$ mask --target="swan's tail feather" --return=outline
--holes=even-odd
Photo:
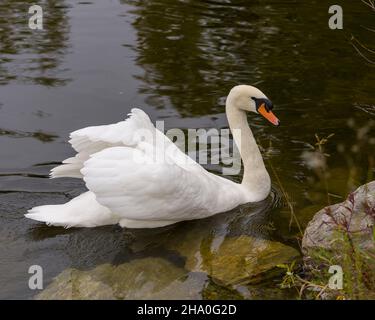
[[[50,174],[50,178],[59,178],[63,177],[78,178],[82,178],[82,175],[79,170],[81,169],[82,165],[74,164],[63,164],[52,169]]]
[[[25,214],[25,217],[34,220],[41,222],[45,222],[47,225],[60,226],[67,228],[73,227],[67,222],[67,219],[64,215],[63,205],[46,205],[44,206],[34,207]]]
[[[80,171],[82,169],[83,163],[86,159],[81,156],[77,156],[64,160],[62,165],[60,165],[52,169],[50,173],[50,177],[53,178],[69,177],[74,178],[82,178],[82,175]]]
[[[120,220],[106,208],[102,206],[96,201],[95,196],[92,192],[86,192],[65,204],[57,205],[48,205],[35,207],[28,211],[25,217],[37,221],[46,223],[47,225],[60,226],[67,228],[76,227],[94,227],[106,225],[117,224]]]

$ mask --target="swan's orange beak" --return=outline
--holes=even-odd
[[[279,126],[280,124],[280,123],[279,119],[275,116],[271,110],[267,110],[265,104],[266,103],[262,103],[260,107],[258,109],[258,113],[260,114],[275,126]]]

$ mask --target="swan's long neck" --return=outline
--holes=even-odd
[[[244,172],[243,179],[241,184],[248,192],[262,200],[269,194],[270,188],[270,178],[264,164],[263,159],[247,120],[246,112],[235,107],[231,103],[230,99],[228,99],[226,105],[226,112],[230,128],[235,142],[240,152],[244,167]]]

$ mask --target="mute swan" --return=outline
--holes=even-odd
[[[209,172],[182,152],[163,133],[156,129],[145,112],[139,109],[132,109],[129,118],[116,124],[88,127],[72,132],[69,141],[77,153],[74,157],[68,159],[51,171],[51,178],[66,177],[83,178],[89,191],[84,193],[65,204],[39,206],[28,211],[25,217],[56,226],[73,227],[93,227],[118,223],[121,227],[136,228],[152,228],[166,226],[180,221],[204,218],[218,213],[227,211],[245,203],[261,201],[268,196],[271,186],[270,177],[264,165],[262,157],[247,121],[246,111],[261,114],[273,124],[279,126],[279,121],[272,112],[273,104],[258,88],[240,84],[231,90],[226,100],[226,113],[230,128],[244,164],[243,182],[239,184]],[[155,153],[163,153],[164,161],[153,161]],[[135,134],[140,131],[148,133],[144,135]],[[161,149],[161,143],[168,147]]]

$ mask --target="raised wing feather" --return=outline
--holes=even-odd
[[[127,147],[115,147],[106,149],[95,154],[84,163],[84,167],[81,171],[86,185],[96,196],[97,201],[102,205],[110,209],[112,213],[124,219],[143,220],[159,220],[176,221],[190,219],[201,218],[212,214],[212,210],[206,206],[211,202],[215,203],[215,198],[218,194],[216,184],[210,175],[196,174],[179,166],[173,159],[167,157],[164,161],[155,161],[153,152],[154,148],[146,143],[140,143],[136,149]]]
[[[125,146],[134,147],[140,142],[140,135],[134,134],[143,130],[149,132],[149,137],[155,135],[156,129],[145,112],[134,107],[129,115],[129,118],[124,121],[119,122],[115,124],[88,127],[75,131],[71,133],[69,142],[77,152],[76,156],[63,161],[63,165],[57,167],[51,170],[51,178],[65,177],[83,178],[80,170],[83,166],[84,162],[89,159],[90,155],[110,147],[119,146]]]

